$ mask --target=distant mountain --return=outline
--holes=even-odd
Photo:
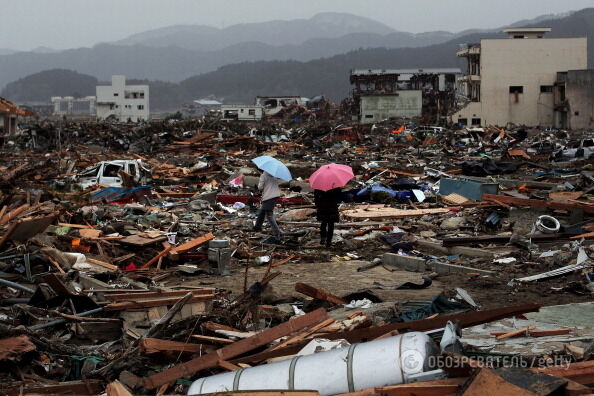
[[[17,52],[19,52],[18,51],[10,49],[6,49],[0,48],[0,55],[8,55],[13,54]]]
[[[396,31],[378,22],[347,14],[326,13],[317,15],[312,18],[292,21],[276,21],[253,24],[236,25],[223,29],[201,26],[176,26],[157,29],[132,36],[117,44],[100,44],[90,48],[81,48],[58,51],[47,48],[38,48],[33,51],[0,55],[0,87],[12,81],[40,71],[57,68],[74,70],[108,81],[112,74],[123,74],[143,79],[178,82],[189,77],[213,71],[224,65],[253,61],[289,60],[308,61],[324,57],[329,57],[355,50],[373,48],[399,48],[427,46],[446,42],[464,36],[442,31],[415,34]],[[231,45],[214,50],[183,49],[183,45],[198,47],[220,47],[227,44]],[[160,43],[168,46],[154,47]],[[467,31],[467,35],[476,31]]]
[[[65,96],[82,97],[90,95],[95,95],[95,90],[98,80],[94,77],[82,74],[71,70],[59,69],[45,71],[31,75],[8,84],[1,92],[0,96],[8,98],[12,101],[19,103],[34,102],[48,102],[52,96]]]
[[[179,105],[190,100],[211,95],[225,99],[225,103],[252,103],[255,95],[294,95],[312,96],[322,93],[336,102],[347,96],[350,89],[348,75],[351,68],[371,68],[465,67],[464,60],[455,56],[459,43],[478,42],[482,38],[505,37],[501,32],[472,32],[448,39],[448,32],[433,32],[429,36],[398,32],[385,34],[371,33],[352,33],[338,38],[312,39],[297,45],[274,46],[257,42],[246,42],[216,51],[206,52],[193,51],[177,47],[156,48],[138,45],[131,46],[101,45],[49,54],[22,53],[0,56],[0,84],[34,73],[50,68],[72,69],[92,75],[102,80],[109,80],[111,74],[122,73],[131,78],[151,79],[151,111],[175,109]],[[564,16],[523,26],[547,26],[553,29],[546,37],[588,37],[589,67],[594,67],[594,7]],[[40,93],[33,83],[28,85],[10,85],[0,95],[16,101],[15,97],[32,96],[25,92],[30,90],[36,95]],[[306,62],[300,60],[313,54],[317,58]],[[425,42],[424,47],[413,47],[413,43]],[[390,44],[407,46],[407,48],[390,48]],[[443,42],[427,45],[436,37]],[[181,81],[178,84],[152,80]],[[51,95],[64,95],[57,91]],[[285,59],[268,61],[262,59]]]
[[[188,49],[203,51],[214,51],[245,42],[258,42],[274,46],[297,45],[311,39],[322,38],[336,38],[355,33],[372,33],[383,35],[395,32],[395,30],[379,22],[366,18],[344,13],[320,13],[309,19],[277,20],[265,22],[233,25],[222,29],[199,25],[181,25],[155,29],[133,35],[114,43],[118,45],[141,45],[155,47],[162,47],[175,46]]]

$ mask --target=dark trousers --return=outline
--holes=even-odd
[[[269,200],[262,201],[260,209],[259,209],[254,229],[259,230],[261,229],[265,219],[266,218],[271,226],[272,232],[275,237],[280,238],[283,234],[278,225],[275,219],[274,212],[274,207],[278,198],[273,198]]]
[[[320,232],[321,244],[326,244],[326,246],[330,246],[333,238],[334,228],[335,223],[331,221],[321,221]]]

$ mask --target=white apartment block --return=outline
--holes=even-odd
[[[149,119],[149,85],[126,85],[125,76],[121,75],[112,75],[112,86],[96,86],[96,111],[98,120],[105,120],[109,118],[113,118],[121,122],[134,122],[145,121]]]
[[[555,122],[554,100],[553,87],[557,78],[557,72],[587,68],[587,38],[543,38],[550,28],[516,28],[503,30],[509,37],[502,39],[482,39],[479,44],[466,44],[457,52],[457,56],[468,58],[468,74],[460,78],[463,85],[463,93],[468,101],[463,108],[452,115],[452,122],[480,126],[496,125],[504,126],[509,123],[530,126],[553,126]]]
[[[53,115],[58,116],[90,116],[96,114],[96,98],[93,96],[88,96],[81,98],[76,98],[69,96],[62,97],[56,96],[58,97],[51,97],[51,101],[54,107]]]

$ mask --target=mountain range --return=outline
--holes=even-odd
[[[40,100],[42,91],[28,88],[41,77],[35,74],[48,69],[66,69],[89,75],[98,80],[109,81],[111,74],[123,74],[151,84],[151,110],[173,110],[184,102],[210,95],[223,99],[226,103],[237,102],[251,103],[255,95],[295,95],[312,96],[322,93],[336,101],[346,97],[349,89],[348,74],[351,68],[377,68],[464,67],[464,61],[454,56],[459,43],[477,42],[482,38],[504,37],[499,31],[471,30],[457,33],[437,32],[418,34],[400,32],[372,20],[351,15],[325,13],[307,20],[275,21],[256,24],[237,25],[222,29],[200,26],[176,26],[143,32],[113,43],[98,44],[91,48],[81,48],[49,53],[23,52],[0,56],[0,86],[11,81],[0,94],[17,102]],[[544,16],[530,21],[521,21],[511,26],[550,26],[553,30],[547,37],[589,36],[589,53],[594,55],[594,8],[561,15]],[[90,94],[82,86],[76,92],[82,95]],[[166,96],[157,99],[157,92]],[[594,64],[590,55],[590,68]],[[32,79],[23,77],[34,74]],[[46,73],[41,78],[49,79]]]

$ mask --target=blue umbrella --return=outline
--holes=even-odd
[[[262,156],[252,159],[252,162],[260,169],[264,171],[277,178],[282,179],[289,182],[292,178],[291,174],[289,170],[283,163],[276,159],[272,157],[268,156]]]

